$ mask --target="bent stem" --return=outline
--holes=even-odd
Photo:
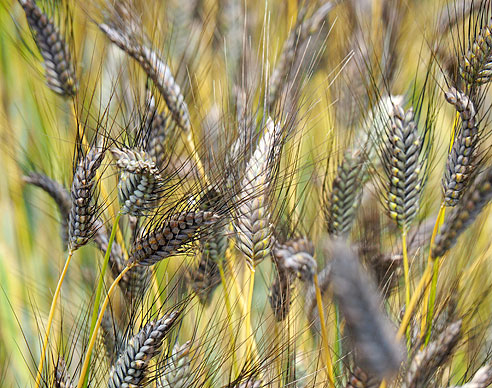
[[[110,298],[119,282],[126,273],[135,266],[135,263],[132,263],[125,268],[112,283],[109,289],[106,297],[102,305],[93,331],[90,340],[85,356],[84,362],[82,367],[78,384],[76,388],[82,388],[87,380],[87,373],[90,362],[91,356],[92,351],[96,341],[99,328],[105,311],[109,302]]]
[[[329,347],[327,328],[326,328],[324,312],[322,302],[322,298],[319,286],[317,273],[315,273],[313,277],[314,284],[316,293],[316,298],[318,313],[320,321],[322,338],[323,346],[325,350],[323,359],[324,359],[328,377],[329,381],[329,386],[333,388],[335,387],[334,381],[334,375],[332,362]]]
[[[48,342],[50,332],[52,324],[56,309],[56,305],[58,300],[63,282],[67,273],[68,268],[74,251],[70,249],[63,269],[58,281],[56,289],[52,300],[46,328],[46,332],[43,341],[42,349],[39,363],[38,365],[35,383],[35,388],[39,388],[41,380],[42,371],[44,363],[44,358]]]
[[[92,313],[90,331],[91,336],[94,330],[98,316],[99,306],[103,287],[104,283],[104,278],[108,265],[113,243],[115,239],[116,233],[121,215],[119,211],[113,224],[112,229],[108,243],[107,250],[106,250],[102,268],[99,276],[94,303],[93,311]],[[85,381],[83,386],[87,386],[87,381]]]

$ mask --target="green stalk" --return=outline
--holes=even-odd
[[[98,283],[91,320],[90,332],[90,337],[92,337],[97,321],[98,317],[99,307],[101,296],[104,283],[104,278],[108,265],[112,247],[116,234],[121,214],[119,211],[114,222],[108,244],[107,250],[106,250],[103,264],[99,278]],[[88,373],[85,377],[83,384],[83,387],[86,388],[88,383]],[[88,352],[89,362],[91,357],[91,352]]]

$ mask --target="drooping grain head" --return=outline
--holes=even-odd
[[[401,106],[394,105],[391,115],[390,125],[387,131],[387,146],[383,156],[383,166],[386,172],[387,186],[386,198],[387,204],[387,210],[391,218],[395,220],[401,230],[407,231],[418,212],[420,195],[423,187],[423,177],[422,164],[420,158],[422,151],[423,142],[419,135],[412,108],[405,112]]]
[[[237,248],[245,255],[248,265],[254,267],[270,254],[272,232],[270,223],[269,202],[270,187],[272,182],[272,171],[277,158],[278,146],[280,128],[274,124],[272,120],[268,119],[262,136],[246,167],[245,175],[242,181],[241,190],[237,199],[238,204],[237,214],[234,218],[234,226],[236,233]]]
[[[479,131],[477,113],[474,104],[466,94],[453,88],[445,94],[446,100],[455,107],[460,116],[461,122],[459,128],[455,133],[453,144],[447,160],[444,177],[442,182],[445,202],[446,206],[454,206],[458,204],[466,189],[472,175],[475,170],[476,159],[478,151],[479,135]]]
[[[109,310],[106,310],[103,316],[101,323],[101,335],[104,346],[106,353],[106,358],[110,365],[113,365],[116,360],[118,356],[118,351],[123,343],[123,335],[120,328],[118,323],[113,315],[113,312]]]
[[[434,374],[452,357],[454,348],[456,347],[461,335],[461,321],[457,321],[449,326],[441,333],[437,339],[429,344],[415,355],[407,371],[405,379],[405,388],[416,388],[426,386]]]
[[[269,302],[275,317],[278,322],[283,321],[287,317],[290,310],[291,300],[291,294],[293,290],[294,284],[294,280],[291,275],[282,270],[278,269],[273,282],[270,288],[269,297],[268,295]]]
[[[62,96],[67,97],[72,97],[78,92],[78,83],[76,78],[73,64],[71,59],[69,47],[61,35],[58,28],[50,18],[39,8],[34,0],[19,0],[25,12],[28,23],[33,33],[35,41],[44,60],[45,74],[48,87]]]
[[[143,386],[148,377],[149,368],[149,364],[152,359],[159,354],[162,343],[169,332],[180,315],[179,312],[171,312],[156,320],[149,322],[143,329],[130,339],[129,343],[111,369],[108,384],[108,388],[118,388]]]
[[[162,220],[158,226],[136,239],[131,247],[130,252],[129,262],[144,266],[150,266],[166,258],[183,250],[184,245],[196,239],[198,233],[200,229],[208,228],[212,225],[217,223],[219,218],[215,213],[206,211],[198,211],[181,213]]]
[[[63,246],[68,247],[68,228],[71,206],[71,199],[68,190],[61,184],[43,174],[34,172],[31,172],[23,178],[25,182],[41,188],[53,198],[60,212],[61,223],[60,228]]]
[[[94,228],[98,209],[96,201],[97,184],[96,177],[96,173],[104,158],[105,151],[96,146],[92,146],[85,155],[81,153],[78,159],[73,179],[71,190],[71,207],[69,219],[69,245],[70,249],[75,250],[88,243],[96,231]]]
[[[456,242],[458,238],[477,217],[492,198],[492,167],[488,167],[484,172],[478,175],[473,183],[467,190],[458,205],[454,208],[452,212],[446,219],[439,233],[436,237],[434,246],[432,250],[432,254],[434,258],[442,257]]]
[[[188,276],[191,286],[191,287],[199,299],[202,304],[206,304],[209,302],[213,292],[220,283],[221,281],[218,263],[209,256],[202,253],[197,267],[189,271]]]
[[[329,249],[333,258],[330,278],[334,297],[346,322],[347,333],[355,351],[355,358],[357,365],[372,375],[381,379],[392,375],[398,371],[403,360],[403,352],[401,346],[395,340],[396,332],[389,320],[381,309],[382,300],[370,278],[367,277],[359,263],[358,259],[351,249],[339,242],[335,242]]]
[[[153,82],[159,91],[176,123],[185,133],[189,133],[191,129],[191,125],[188,108],[180,87],[174,78],[169,67],[159,56],[157,52],[146,46],[141,41],[139,35],[125,24],[135,24],[131,18],[130,12],[113,20],[109,20],[105,23],[99,24],[99,28],[108,38],[112,42],[137,61],[147,75]]]
[[[145,151],[125,149],[122,150],[114,148],[111,151],[118,167],[121,169],[118,186],[118,195],[121,206],[120,212],[123,214],[141,215],[148,211],[156,204],[162,187],[162,180],[158,169],[150,157]]]

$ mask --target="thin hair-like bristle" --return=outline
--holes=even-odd
[[[452,388],[486,388],[492,385],[492,368],[489,364],[479,369],[475,374],[471,381],[461,386],[449,387]]]
[[[121,388],[133,386],[137,387],[143,385],[148,377],[149,362],[158,355],[163,341],[181,314],[177,311],[164,315],[161,319],[154,320],[145,325],[143,329],[130,339],[129,343],[111,369],[108,384],[108,388]]]
[[[33,33],[36,44],[44,60],[45,74],[48,87],[59,95],[66,97],[72,97],[78,92],[78,85],[68,45],[61,35],[58,28],[54,23],[37,5],[34,0],[18,0],[25,12],[28,23]]]
[[[436,237],[434,246],[432,252],[434,258],[441,257],[455,244],[458,238],[475,219],[480,213],[484,207],[492,198],[492,167],[488,167],[485,171],[477,176],[474,182],[468,189],[458,205],[453,210],[450,216],[446,217],[445,221],[439,233]]]
[[[191,130],[191,124],[187,105],[181,92],[181,88],[174,78],[168,65],[159,57],[158,53],[141,43],[135,33],[130,27],[125,27],[131,23],[120,15],[114,15],[116,20],[109,20],[105,23],[99,24],[99,28],[108,38],[113,43],[137,61],[147,75],[152,80],[162,96],[173,118],[181,129],[187,133]],[[121,3],[120,8],[124,7]]]
[[[302,55],[300,48],[305,44],[314,33],[318,32],[323,23],[330,12],[335,6],[334,2],[327,2],[319,7],[310,17],[304,20],[309,3],[307,1],[299,11],[297,21],[284,44],[282,51],[269,81],[268,90],[269,94],[267,104],[270,106],[274,105],[280,94],[287,76],[292,69],[293,64],[295,63],[296,57]]]
[[[455,134],[455,138],[447,160],[443,182],[443,188],[445,203],[448,206],[455,206],[463,195],[475,169],[476,160],[478,151],[479,133],[477,113],[475,105],[470,98],[466,94],[451,87],[451,90],[445,94],[446,100],[455,107],[460,116],[461,121],[459,129]]]
[[[404,388],[417,388],[427,386],[430,379],[437,369],[445,364],[452,355],[454,349],[460,338],[462,321],[460,320],[449,325],[439,336],[436,340],[430,343],[416,354],[411,363],[407,371]]]
[[[68,225],[71,206],[71,200],[69,192],[63,185],[41,173],[34,172],[30,172],[23,178],[25,182],[31,184],[40,188],[50,195],[56,203],[60,213],[60,229],[63,246],[66,248],[68,244]]]
[[[105,350],[107,359],[109,365],[113,365],[116,360],[118,356],[118,352],[123,342],[123,336],[120,328],[118,323],[114,317],[111,310],[106,310],[104,314],[101,323],[101,335]]]

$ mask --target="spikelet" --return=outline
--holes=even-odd
[[[165,370],[158,384],[158,388],[188,388],[191,384],[190,354],[191,342],[189,341],[182,345],[176,344],[173,349],[171,357],[165,367]]]
[[[142,330],[132,337],[127,346],[111,369],[108,384],[108,388],[119,388],[143,386],[148,376],[148,369],[149,363],[159,352],[163,341],[180,315],[179,312],[172,312],[165,315],[160,319],[149,322]]]
[[[481,30],[472,45],[463,59],[463,64],[460,68],[460,74],[467,85],[467,90],[471,90],[473,88],[490,82],[492,75],[492,20],[491,18]]]
[[[96,191],[96,172],[103,160],[105,152],[95,145],[85,155],[81,154],[78,158],[71,189],[71,199],[72,203],[69,218],[69,248],[75,250],[88,243],[96,231],[94,227],[96,220],[97,207],[95,195]]]
[[[430,343],[416,354],[409,367],[406,375],[404,388],[418,388],[427,386],[431,377],[439,368],[445,364],[451,355],[460,338],[461,325],[461,321],[457,321],[446,328],[439,336],[436,340]]]
[[[452,213],[447,217],[439,233],[436,237],[434,246],[432,252],[434,258],[441,257],[455,244],[458,238],[475,219],[480,213],[484,207],[492,198],[492,167],[488,167],[484,172],[476,177],[474,182],[467,190],[459,204],[454,208]]]
[[[44,13],[40,9],[36,4],[34,0],[18,0],[25,12],[28,24],[33,33],[36,44],[44,60],[45,74],[48,87],[55,92],[65,97],[69,97],[74,96],[77,92],[78,86],[73,65],[71,58],[69,49],[67,44],[60,34],[59,30],[52,20]]]
[[[328,226],[328,232],[335,236],[346,236],[350,231],[356,216],[362,193],[362,182],[365,174],[364,157],[362,152],[356,149],[347,151],[344,156],[337,169],[336,175],[331,185],[331,190],[327,190],[327,194],[325,200],[325,216]]]
[[[373,283],[364,273],[355,254],[347,247],[339,243],[334,243],[331,254],[333,258],[330,277],[334,297],[338,304],[341,313],[345,319],[348,336],[354,346],[356,363],[364,370],[378,378],[382,378],[390,376],[397,372],[403,359],[402,349],[394,340],[396,333],[388,319],[381,310],[382,301]]]
[[[191,130],[191,126],[188,107],[181,92],[180,87],[175,80],[170,69],[164,61],[160,58],[156,52],[142,44],[138,40],[134,35],[134,32],[123,26],[116,25],[108,21],[107,23],[99,24],[99,28],[104,32],[108,39],[137,61],[149,78],[153,81],[166,103],[169,110],[177,124],[183,131],[187,133]]]
[[[234,223],[236,233],[238,249],[243,252],[249,266],[254,267],[269,255],[272,236],[268,206],[268,197],[271,181],[272,161],[276,156],[276,144],[278,140],[279,128],[268,118],[263,135],[258,144],[246,167],[245,175],[242,182],[241,191],[238,197],[238,208]]]
[[[208,227],[218,221],[218,216],[212,212],[204,211],[199,211],[195,212],[187,212],[178,214],[163,220],[160,225],[136,239],[132,245],[130,252],[129,263],[135,263],[144,266],[150,266],[174,254],[179,253],[182,249],[184,244],[193,241],[197,233],[201,228]]]
[[[70,376],[66,367],[66,364],[63,358],[59,357],[58,360],[56,367],[55,366],[54,381],[53,388],[71,388],[73,387],[72,380]]]
[[[459,132],[456,132],[453,144],[447,160],[443,182],[443,189],[445,202],[447,206],[455,206],[459,201],[469,183],[470,178],[475,168],[475,161],[478,150],[479,134],[477,114],[474,104],[467,95],[453,88],[445,94],[446,100],[455,107],[461,118],[461,122]]]
[[[479,369],[475,374],[471,381],[459,387],[452,387],[455,388],[485,388],[489,387],[492,383],[492,367],[488,365]]]
[[[269,86],[268,105],[271,106],[276,102],[287,77],[292,70],[296,58],[302,56],[300,49],[309,39],[313,34],[318,33],[327,16],[334,6],[334,2],[327,2],[321,6],[307,19],[303,20],[307,11],[306,3],[299,11],[297,24],[290,33],[283,46],[282,51],[269,81]]]
[[[141,215],[147,211],[152,207],[158,199],[159,191],[161,187],[161,177],[155,164],[145,151],[134,150],[126,149],[122,150],[114,148],[111,151],[118,167],[122,170],[120,174],[118,186],[118,195],[121,206],[120,212],[123,214]]]
[[[417,214],[419,206],[419,200],[423,185],[422,172],[422,166],[419,159],[422,151],[423,142],[419,135],[413,112],[411,108],[405,112],[401,106],[395,104],[391,116],[390,125],[387,131],[387,147],[383,155],[383,165],[388,181],[388,188],[386,197],[389,215],[396,221],[400,229],[407,231],[411,223]]]
[[[68,226],[71,203],[70,195],[64,186],[54,180],[43,174],[34,172],[30,172],[27,176],[23,177],[24,181],[40,188],[51,196],[59,209],[61,221],[61,234],[63,246],[67,248],[68,242]]]

